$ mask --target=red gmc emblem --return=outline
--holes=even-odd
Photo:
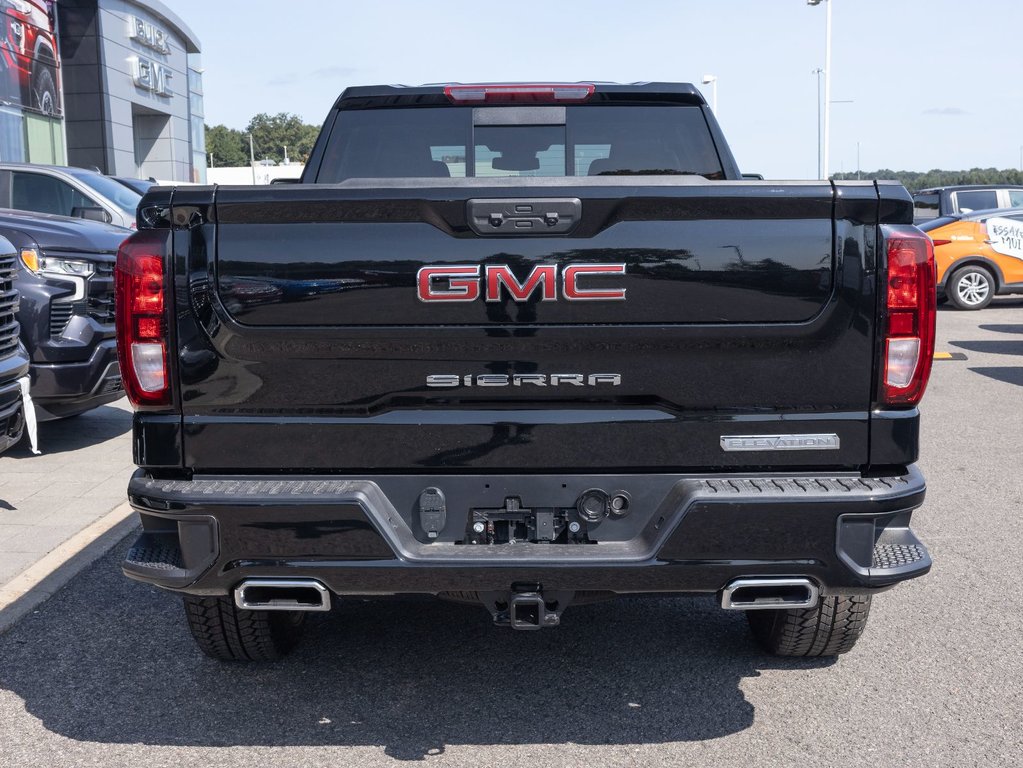
[[[487,302],[503,301],[506,295],[516,302],[528,302],[537,292],[541,301],[554,301],[558,299],[559,287],[562,298],[569,301],[621,301],[625,299],[626,288],[612,288],[600,284],[599,277],[625,275],[625,264],[573,264],[562,267],[555,265],[536,265],[521,282],[507,265],[454,265],[422,267],[417,274],[418,298],[425,302],[473,302],[483,296]]]

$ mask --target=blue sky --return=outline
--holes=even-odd
[[[718,116],[742,169],[775,178],[813,178],[817,170],[817,81],[811,70],[824,64],[825,10],[800,0],[643,0],[486,3],[457,0],[351,2],[340,0],[164,0],[195,32],[202,42],[207,123],[243,127],[256,112],[290,112],[320,124],[338,93],[347,85],[452,81],[561,80],[672,80],[698,83],[705,73],[718,76]],[[859,141],[861,167],[915,170],[980,167],[1019,168],[1023,136],[1023,67],[1018,40],[1023,21],[1022,0],[827,0],[833,3],[832,100],[832,121],[831,170],[855,171]]]

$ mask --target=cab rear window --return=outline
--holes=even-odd
[[[920,193],[913,196],[914,206],[914,218],[918,221],[925,219],[929,219],[938,216],[940,211],[940,198],[938,193]]]
[[[957,208],[959,212],[970,212],[978,210],[998,208],[998,198],[996,190],[970,190],[968,191],[961,191],[954,193]]]
[[[724,179],[723,168],[702,110],[696,106],[629,106],[579,106],[532,110],[528,115],[506,108],[438,107],[341,111],[334,126],[316,179],[317,183],[335,183],[354,178],[416,178],[660,175],[696,175],[711,179]]]

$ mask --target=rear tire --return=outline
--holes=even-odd
[[[747,617],[752,633],[761,646],[771,654],[783,656],[821,657],[842,654],[850,651],[865,630],[871,602],[871,596],[822,596],[816,608],[747,611]]]
[[[40,64],[32,76],[31,83],[31,106],[46,115],[54,115],[58,113],[59,109],[58,95],[55,81],[54,70],[47,64]]]
[[[184,609],[191,634],[203,653],[212,658],[225,661],[275,661],[287,654],[298,643],[306,613],[290,611],[252,611],[239,609],[230,597],[201,597],[186,595],[184,599]]]
[[[962,310],[979,310],[990,304],[997,290],[995,279],[989,270],[979,265],[968,265],[957,270],[947,284],[946,294],[953,305]]]

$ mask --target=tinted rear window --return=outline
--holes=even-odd
[[[440,107],[341,111],[331,134],[317,178],[317,183],[333,183],[352,178],[535,176],[697,175],[712,179],[724,179],[723,168],[701,108],[694,106],[649,107],[637,106],[578,106],[550,112],[563,118],[504,126],[491,108],[485,124],[481,124],[472,107]]]
[[[954,193],[958,211],[965,212],[997,208],[998,206],[997,190],[971,190],[969,191],[961,191]]]
[[[939,194],[935,193],[921,193],[913,196],[914,204],[914,220],[918,222],[938,216],[940,211],[939,209],[940,201]]]

